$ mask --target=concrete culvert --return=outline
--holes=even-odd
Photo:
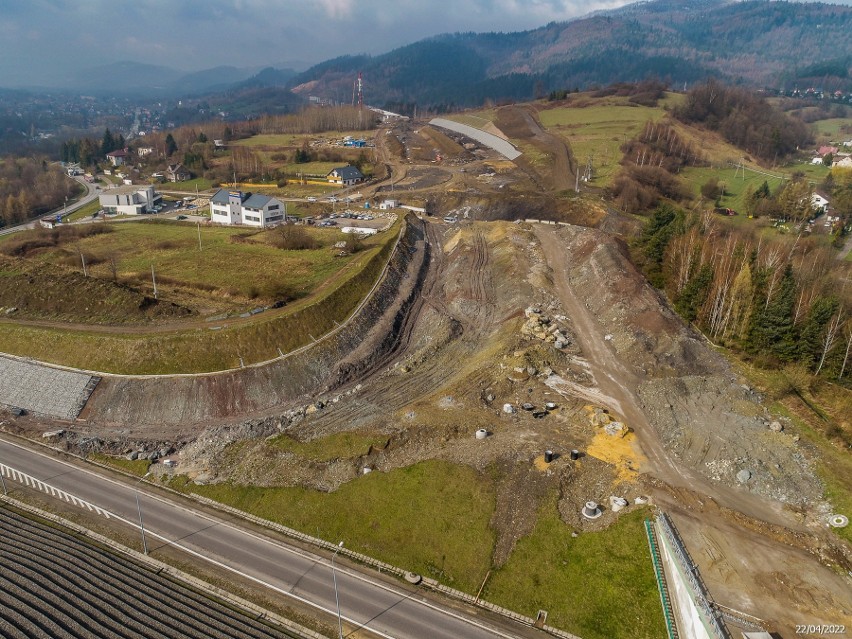
[[[847,526],[849,522],[849,518],[844,515],[837,514],[829,516],[828,522],[829,520],[829,525],[835,528],[843,528]]]
[[[475,438],[478,440],[482,440],[486,438],[488,436],[488,432],[485,428],[481,428],[475,431]]]
[[[597,519],[602,515],[602,511],[597,503],[593,501],[586,502],[586,503],[581,512],[584,517],[588,519]]]

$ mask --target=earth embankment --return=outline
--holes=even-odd
[[[399,343],[400,330],[414,301],[428,263],[423,223],[412,216],[407,221],[399,243],[378,286],[370,298],[347,324],[309,347],[267,364],[218,374],[185,376],[141,377],[105,376],[93,394],[82,416],[91,422],[104,425],[125,426],[150,434],[151,428],[164,427],[166,436],[175,437],[175,430],[193,429],[194,425],[265,413],[305,395],[320,392],[350,380],[358,372],[364,372],[388,355]]]

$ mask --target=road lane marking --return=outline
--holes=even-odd
[[[382,583],[374,581],[362,573],[335,567],[337,571],[372,587],[381,589],[402,599],[413,602],[447,617],[455,619],[503,639],[517,639],[517,635],[507,634],[499,630],[427,601],[413,597],[411,593],[400,591]],[[181,504],[151,493],[139,491],[147,497],[156,500],[169,507],[180,509],[188,514],[228,528],[239,534],[245,535],[311,562],[330,568],[330,562],[321,557],[289,546],[281,542],[252,532],[220,519],[213,518],[205,513],[193,510]],[[336,611],[330,611],[301,597],[197,552],[157,533],[149,533],[169,545],[199,557],[274,590],[315,607],[324,612],[336,615]],[[97,480],[109,482],[129,491],[134,490],[131,486],[111,478],[0,437],[0,441],[9,445],[91,476]],[[344,618],[359,628],[364,628],[388,639],[395,638],[344,616]],[[140,525],[113,513],[109,513],[115,518],[137,529]]]

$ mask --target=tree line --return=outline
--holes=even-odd
[[[78,185],[68,178],[59,166],[51,164],[44,158],[8,158],[0,159],[0,227],[10,226],[22,223],[60,206],[79,189]]]
[[[800,147],[812,142],[811,133],[805,123],[774,108],[762,97],[744,88],[728,86],[712,79],[693,88],[688,92],[684,103],[673,110],[673,115],[684,123],[700,124],[711,130],[719,132],[727,141],[745,150],[754,156],[766,161],[774,161],[795,153]]]
[[[666,292],[678,313],[705,333],[711,340],[734,350],[766,367],[798,363],[814,375],[822,375],[852,387],[852,265],[837,261],[833,250],[801,236],[781,236],[769,240],[748,229],[734,229],[721,226],[711,213],[691,214],[666,205],[654,211],[636,245],[643,268],[652,283]]]

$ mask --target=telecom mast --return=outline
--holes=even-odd
[[[358,71],[357,86],[358,107],[361,108],[363,107],[363,91],[362,72]]]

